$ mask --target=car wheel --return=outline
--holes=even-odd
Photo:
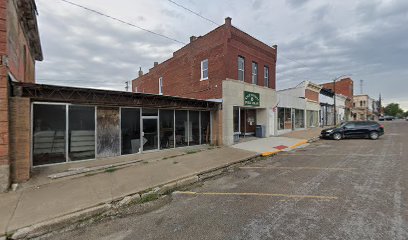
[[[333,139],[336,140],[341,140],[342,137],[340,133],[334,133],[333,135]]]
[[[378,132],[372,131],[374,132],[370,132],[369,136],[371,138],[369,139],[376,140],[380,137],[379,136]]]

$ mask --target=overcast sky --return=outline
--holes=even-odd
[[[226,16],[232,17],[232,24],[242,30],[271,46],[278,44],[277,88],[282,89],[294,86],[304,80],[320,83],[329,81],[338,76],[349,73],[355,82],[355,94],[360,94],[360,80],[363,80],[363,93],[368,94],[377,99],[381,92],[385,103],[397,102],[408,111],[408,0],[338,0],[334,1],[318,0],[173,0],[222,25]],[[41,83],[109,89],[124,90],[125,82],[135,78],[140,67],[146,72],[156,61],[161,62],[171,57],[173,52],[183,46],[183,44],[163,38],[71,5],[59,0],[36,0],[39,14],[39,27],[45,61],[37,63],[37,82]],[[144,28],[170,37],[182,42],[188,42],[191,35],[204,35],[217,26],[165,0],[69,0]]]

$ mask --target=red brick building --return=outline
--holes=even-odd
[[[1,56],[0,61],[0,192],[4,191],[8,188],[10,180],[10,168],[12,159],[18,159],[21,154],[29,154],[29,149],[20,149],[17,152],[11,145],[17,141],[29,141],[29,136],[16,139],[17,134],[12,133],[13,123],[10,119],[18,116],[19,109],[13,108],[9,98],[10,86],[9,81],[15,81],[33,83],[35,82],[35,60],[41,61],[43,59],[37,24],[37,10],[34,0],[0,0],[0,52]]]
[[[273,109],[276,105],[276,72],[277,46],[269,46],[231,25],[231,18],[225,18],[225,24],[203,36],[190,38],[190,43],[173,53],[173,57],[160,64],[155,63],[148,73],[144,74],[139,70],[139,77],[132,81],[133,92],[149,93],[185,97],[199,99],[218,99],[223,102],[223,109],[218,114],[223,119],[216,133],[222,135],[223,144],[232,144],[235,136],[239,135],[254,134],[256,124],[263,124],[267,130],[267,135],[273,135],[275,131]],[[246,104],[244,98],[246,93],[253,93],[261,99],[255,104]]]
[[[335,84],[332,82],[330,82],[322,84],[323,88],[328,89],[335,91],[336,94],[340,94],[345,96],[347,97],[346,102],[346,120],[351,118],[351,116],[353,108],[354,85],[353,79],[349,78],[343,78],[343,79],[336,81]]]

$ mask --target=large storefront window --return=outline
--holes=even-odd
[[[68,155],[70,161],[82,160],[87,159],[91,159],[95,158],[95,107],[89,106],[69,106],[69,130],[68,134],[69,140],[69,151]]]
[[[200,129],[199,112],[197,111],[189,111],[189,125],[190,123],[189,130],[189,145],[199,145],[200,143]]]
[[[137,153],[144,151],[163,149],[202,144],[211,144],[211,115],[209,111],[170,110],[146,109],[126,107],[121,108],[117,107],[87,106],[65,104],[33,103],[33,119],[32,158],[34,166],[116,156]]]
[[[121,115],[122,149],[122,155],[137,153],[139,152],[141,147],[140,140],[140,109],[136,108],[121,108]]]
[[[295,128],[305,128],[305,117],[304,110],[296,109],[295,110]]]
[[[307,125],[308,129],[310,127],[317,127],[318,125],[318,111],[307,110]]]
[[[292,129],[292,112],[290,108],[278,108],[278,130],[291,129]]]
[[[176,110],[175,113],[175,135],[176,147],[188,146],[188,140],[187,136],[188,132],[187,127],[188,126],[187,121],[187,111],[181,110]]]
[[[160,118],[159,116],[160,121],[159,126],[160,124],[160,149],[163,149],[174,148],[174,110],[160,110]]]
[[[209,111],[202,111],[201,114],[201,144],[210,144],[211,133],[210,122],[210,117],[211,115]]]
[[[65,162],[66,160],[66,105],[54,105],[34,104],[33,107],[33,165],[36,166],[40,165]]]

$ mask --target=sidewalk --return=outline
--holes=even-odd
[[[139,193],[156,187],[194,177],[198,180],[198,176],[261,155],[264,151],[268,151],[276,145],[285,145],[296,147],[305,140],[281,137],[265,138],[238,144],[231,147],[225,147],[205,149],[195,148],[175,149],[136,155],[119,157],[114,159],[108,159],[59,165],[45,168],[35,169],[33,178],[15,192],[0,194],[0,236],[6,233],[10,233],[20,229],[54,219],[86,209],[119,200],[127,196]],[[75,171],[85,168],[101,167],[101,163],[110,166],[117,164],[123,164],[123,160],[130,165],[113,168],[106,168],[100,171],[75,174],[55,179],[49,178],[57,173]]]

